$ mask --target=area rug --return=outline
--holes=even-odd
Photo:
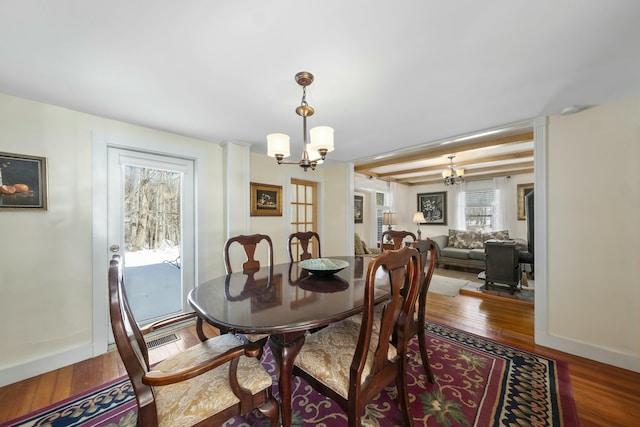
[[[433,322],[427,322],[427,339],[431,364],[435,377],[435,384],[429,384],[420,361],[417,338],[411,340],[408,379],[412,414],[416,426],[499,426],[503,425],[556,426],[579,426],[566,365],[562,362],[553,360]],[[2,425],[0,427],[17,426],[135,426],[135,402],[129,381],[125,377],[42,410]],[[293,399],[293,426],[347,426],[346,415],[337,404],[314,391],[305,381],[295,377]],[[362,425],[392,427],[403,425],[397,402],[397,390],[391,383],[366,409]],[[251,415],[246,419],[237,417],[228,421],[224,426],[263,426],[263,420]],[[274,378],[274,394],[278,395],[275,363],[267,345],[262,363]]]
[[[431,292],[454,297],[458,295],[461,288],[462,288],[469,282],[466,280],[456,279],[443,276],[433,275],[431,281],[429,288],[429,292]]]

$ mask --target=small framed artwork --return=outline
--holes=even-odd
[[[282,186],[278,186],[251,182],[250,187],[251,200],[250,213],[251,216],[282,216]]]
[[[447,191],[442,192],[424,193],[417,194],[417,210],[422,212],[426,222],[421,224],[443,225],[447,225]]]
[[[354,222],[357,223],[363,223],[363,196],[354,195]]]
[[[517,204],[518,202],[517,211],[517,220],[525,220],[526,218],[525,202],[525,198],[528,193],[533,190],[535,184],[531,183],[525,184],[517,184]]]
[[[46,158],[26,155],[3,153],[0,152],[0,210],[47,210],[47,187]]]

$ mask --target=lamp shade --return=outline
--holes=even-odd
[[[312,147],[308,144],[309,148],[310,146],[309,153],[309,158],[312,160],[316,161],[317,164],[321,164],[325,161],[322,158],[321,154],[313,147]]]
[[[413,221],[412,222],[420,224],[420,223],[424,223],[426,222],[423,212],[416,212],[413,217]]]
[[[268,149],[267,155],[271,157],[276,157],[276,155],[280,155],[284,158],[290,156],[290,138],[288,135],[280,133],[275,133],[267,135],[267,139]]]
[[[313,128],[309,130],[310,138],[310,146],[315,150],[325,150],[328,152],[334,151],[334,129],[330,127],[326,126],[319,126]]]
[[[383,215],[383,225],[393,225],[397,224],[396,216],[396,212],[384,212]]]

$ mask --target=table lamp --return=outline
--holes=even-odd
[[[384,212],[383,215],[383,219],[382,224],[388,226],[387,230],[389,231],[392,230],[392,225],[394,225],[397,223],[396,214],[395,212]],[[388,242],[391,240],[389,235],[386,236]]]
[[[418,240],[421,240],[421,235],[420,224],[426,222],[423,212],[419,211],[414,214],[413,218],[413,222],[417,224],[417,232]]]

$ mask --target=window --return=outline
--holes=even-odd
[[[376,219],[377,239],[378,243],[381,239],[383,228],[383,212],[387,209],[386,198],[386,193],[382,192],[376,192]]]
[[[464,196],[465,200],[464,215],[465,213],[465,226],[466,230],[475,231],[489,231],[493,229],[495,225],[495,208],[496,194],[495,190],[481,190],[479,191],[467,191]]]

